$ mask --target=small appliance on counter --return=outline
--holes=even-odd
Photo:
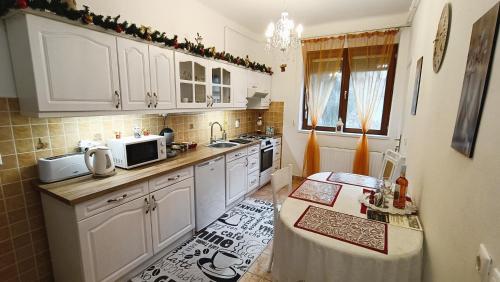
[[[141,136],[139,139],[133,136],[127,137],[123,137],[120,139],[112,139],[108,140],[107,144],[111,151],[115,165],[118,167],[128,169],[166,159],[167,157],[167,151],[165,137],[157,135],[150,135],[148,136]]]
[[[45,158],[40,158],[38,161],[38,166],[39,178],[41,182],[46,183],[51,183],[89,174],[90,173],[85,163],[84,157],[84,153],[74,153],[72,154],[67,154],[56,156],[49,157]]]
[[[111,151],[108,147],[102,146],[98,146],[88,149],[85,153],[85,163],[89,171],[96,177],[107,177],[116,174],[115,167],[112,154],[111,155]]]
[[[167,127],[167,128],[162,129],[159,135],[165,137],[166,144],[167,146],[173,143],[174,141],[174,131],[172,129]]]

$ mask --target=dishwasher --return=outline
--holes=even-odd
[[[218,157],[195,166],[195,190],[196,212],[196,232],[204,228],[224,214],[225,210],[225,157],[223,156]]]

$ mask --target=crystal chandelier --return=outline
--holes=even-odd
[[[303,27],[300,23],[296,28],[293,20],[289,19],[287,12],[283,12],[280,19],[275,23],[271,22],[268,26],[265,35],[267,39],[266,49],[270,51],[272,47],[277,49],[283,53],[286,57],[286,53],[292,48],[295,48],[300,45],[300,39],[303,31]]]

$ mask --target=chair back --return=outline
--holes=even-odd
[[[284,187],[287,186],[289,192],[291,191],[292,185],[292,168],[294,167],[290,164],[274,172],[271,176],[271,191],[272,189],[273,202],[275,218],[276,220],[278,213],[278,197],[277,193]]]
[[[405,164],[405,157],[404,157],[400,154],[396,152],[391,150],[387,150],[384,154],[382,165],[379,175],[379,179],[389,178],[391,181],[395,181],[397,177],[398,177],[401,170],[401,166]]]

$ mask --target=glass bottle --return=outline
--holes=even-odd
[[[336,125],[336,132],[341,132],[339,133],[343,132],[344,122],[343,124],[342,118],[339,118],[339,119]]]
[[[401,166],[401,172],[400,176],[396,181],[394,196],[393,205],[396,208],[400,209],[404,209],[406,206],[406,197],[408,185],[408,181],[405,176],[406,176],[406,165]]]

